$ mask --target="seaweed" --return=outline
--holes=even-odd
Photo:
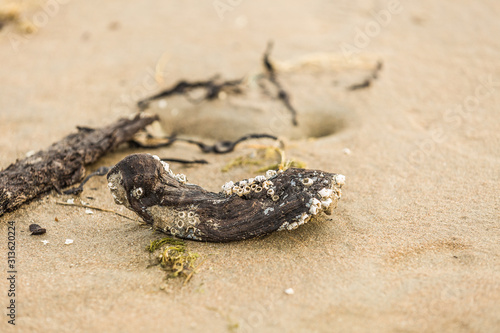
[[[199,256],[199,254],[188,251],[185,242],[182,240],[169,237],[163,238],[151,241],[150,245],[145,248],[151,253],[161,249],[161,252],[158,258],[159,259],[159,263],[164,270],[168,272],[167,278],[173,278],[183,276],[186,278],[185,283],[187,283],[195,271],[195,263]]]

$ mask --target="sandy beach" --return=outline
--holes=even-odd
[[[31,1],[0,1],[0,9],[14,8],[20,12],[16,19],[5,22],[0,31],[0,166],[2,170],[31,151],[41,150],[76,130],[77,126],[100,127],[137,112],[136,102],[182,80],[204,80],[218,74],[225,79],[247,78],[249,92],[194,104],[181,97],[152,103],[147,112],[159,114],[164,132],[212,143],[250,133],[268,133],[284,139],[287,158],[305,163],[308,168],[343,174],[347,178],[338,207],[330,216],[323,215],[293,231],[283,231],[250,240],[222,244],[186,241],[188,250],[199,254],[201,266],[185,286],[182,279],[168,279],[159,266],[149,267],[152,259],[144,247],[163,236],[142,225],[133,213],[115,204],[103,177],[91,178],[80,197],[50,193],[0,217],[1,253],[0,278],[1,332],[488,332],[500,331],[500,52],[500,3],[496,1],[344,1],[203,1]],[[207,160],[210,164],[187,166],[171,163],[172,170],[186,174],[190,182],[217,193],[225,182],[254,177],[262,166],[250,164],[221,170],[241,156],[253,156],[269,139],[241,143],[228,155],[203,154],[197,147],[181,142],[152,151],[124,146],[86,167],[88,173],[102,166],[112,166],[131,153],[150,152],[162,157]],[[251,80],[262,71],[262,56],[270,39],[274,42],[272,59],[297,111],[298,127],[291,124],[290,115],[279,101],[263,94]],[[7,296],[10,287],[7,243],[9,222],[15,223],[15,297]],[[70,199],[130,216],[134,221],[108,212],[58,205]],[[45,235],[31,236],[28,227],[35,222],[48,230]],[[8,305],[15,298],[15,326],[9,324]],[[366,88],[348,89],[369,80]],[[383,67],[372,77],[378,62]]]

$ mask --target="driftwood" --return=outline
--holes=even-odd
[[[98,129],[79,127],[77,133],[69,135],[48,148],[22,160],[18,160],[0,173],[0,216],[6,212],[14,210],[24,203],[35,198],[39,195],[54,189],[59,192],[64,188],[80,181],[86,172],[84,166],[94,162],[106,153],[116,148],[119,144],[129,141],[137,131],[157,120],[157,116],[153,116],[142,114],[130,119],[121,119],[109,126]]]
[[[270,170],[264,175],[234,183],[230,181],[224,185],[220,193],[209,192],[196,185],[187,183],[186,175],[174,174],[170,169],[168,164],[149,154],[135,154],[127,157],[114,166],[107,175],[109,187],[116,203],[123,205],[137,214],[147,223],[159,230],[176,237],[201,241],[226,242],[246,239],[281,230],[292,230],[305,223],[322,212],[331,214],[341,196],[341,188],[345,180],[344,176],[317,170],[289,169],[283,172]]]

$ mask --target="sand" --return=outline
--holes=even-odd
[[[227,244],[188,243],[188,248],[206,260],[186,287],[178,280],[165,281],[165,273],[157,267],[148,268],[150,258],[144,247],[160,236],[134,222],[112,214],[56,205],[70,197],[51,193],[0,218],[3,257],[0,266],[1,331],[44,332],[497,332],[500,328],[500,124],[497,117],[500,104],[500,4],[496,1],[401,1],[399,7],[384,1],[224,1],[230,8],[219,16],[213,2],[91,1],[62,1],[51,9],[41,10],[40,1],[25,1],[24,17],[41,25],[33,35],[22,34],[13,23],[0,30],[0,146],[0,169],[31,151],[42,149],[73,131],[77,125],[100,126],[134,112],[133,102],[183,78],[204,79],[218,73],[229,79],[260,70],[260,59],[268,40],[274,40],[273,60],[287,62],[324,53],[336,59],[365,59],[347,66],[320,70],[294,69],[281,76],[298,110],[300,129],[291,130],[285,113],[278,117],[280,126],[263,126],[287,138],[287,156],[307,163],[307,167],[345,174],[347,181],[337,210],[292,232],[281,232],[257,239]],[[196,118],[196,108],[174,99],[165,108],[155,105],[151,110],[160,114],[168,129],[210,141],[239,134],[234,128],[253,129],[283,110],[274,100],[229,98],[199,105],[200,117]],[[187,168],[172,164],[172,168],[186,174],[190,181],[216,192],[225,181],[246,178],[256,174],[255,167],[240,167],[223,174],[220,169],[233,159],[256,150],[252,145],[265,142],[248,142],[229,155],[202,155],[195,147],[183,144],[153,151],[163,157],[206,158],[211,164]],[[7,323],[7,221],[16,221],[16,328]],[[91,179],[81,198],[90,204],[134,216],[114,203],[103,178]],[[383,61],[383,69],[369,88],[350,91],[344,88],[352,81],[363,77],[377,60]],[[123,149],[108,155],[88,170],[112,164],[136,150]],[[28,225],[35,222],[48,229],[44,236],[29,236]],[[373,13],[382,11],[388,15],[377,18]]]

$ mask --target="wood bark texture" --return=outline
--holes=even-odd
[[[102,156],[124,142],[131,140],[134,134],[157,119],[157,116],[139,114],[131,119],[121,119],[110,125],[99,129],[95,129],[79,127],[77,133],[71,134],[60,141],[55,143],[47,149],[38,152],[24,159],[16,161],[0,173],[0,216],[7,212],[15,210],[24,203],[40,195],[53,189],[59,190],[78,182],[85,176],[85,165],[95,162]]]

